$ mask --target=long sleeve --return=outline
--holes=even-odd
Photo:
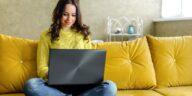
[[[84,48],[87,49],[92,49],[91,38],[89,36],[87,40],[84,40]]]
[[[46,75],[48,71],[48,66],[49,52],[49,47],[50,49],[49,42],[50,41],[49,38],[48,39],[47,35],[46,33],[48,32],[43,32],[41,35],[38,45],[37,54],[37,72],[39,77],[43,79],[47,79]]]

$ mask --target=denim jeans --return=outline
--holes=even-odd
[[[75,96],[77,95],[71,95],[74,93],[66,93],[62,90],[59,89],[59,88],[47,85],[45,81],[43,79],[37,78],[33,78],[29,80],[25,83],[24,90],[24,92],[26,96]],[[116,96],[117,89],[115,83],[112,83],[114,82],[107,80],[109,81],[105,81],[100,84],[95,86],[90,89],[87,90],[83,92],[78,95],[77,96]]]

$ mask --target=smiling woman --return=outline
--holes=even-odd
[[[75,6],[74,6],[71,4],[67,4],[65,7],[65,11],[63,13],[62,20],[61,18],[61,23],[63,28],[70,29],[75,22],[76,20],[76,10]]]
[[[24,91],[27,96],[64,96],[72,94],[72,95],[77,96],[115,96],[116,94],[117,89],[115,83],[111,81],[105,81],[98,83],[93,86],[86,86],[88,85],[78,86],[79,85],[74,86],[70,85],[66,86],[61,85],[57,86],[51,86],[47,84],[49,66],[48,65],[50,49],[90,49],[92,48],[91,44],[89,27],[81,22],[81,14],[78,3],[73,0],[59,0],[53,12],[52,23],[49,29],[44,32],[41,34],[38,46],[37,53],[37,69],[38,77],[40,78],[33,78],[27,81],[24,87]]]

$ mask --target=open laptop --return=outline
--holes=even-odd
[[[104,71],[105,61],[106,55],[106,51],[104,50],[85,49],[50,49],[49,65],[48,84],[51,85],[84,85],[95,84],[99,83],[103,81]]]

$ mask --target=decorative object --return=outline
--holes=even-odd
[[[128,34],[135,34],[135,30],[136,32],[135,27],[136,26],[130,25],[128,27],[128,32],[127,30]]]
[[[122,29],[118,27],[117,29],[116,27],[116,32],[115,30],[114,34],[118,34],[122,33]]]
[[[131,18],[124,16],[123,16],[119,18],[115,18],[109,17],[107,18],[107,22],[106,26],[107,25],[106,29],[107,35],[107,41],[120,41],[116,39],[121,39],[119,40],[123,41],[128,38],[128,40],[135,39],[133,38],[141,37],[143,34],[143,20],[141,18],[137,17],[131,17]]]

